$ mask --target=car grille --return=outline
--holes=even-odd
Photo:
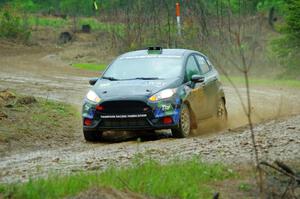
[[[152,116],[152,112],[150,107],[145,103],[141,101],[133,101],[125,100],[123,101],[109,101],[101,103],[101,106],[103,106],[103,110],[98,112],[99,117],[100,119],[102,114],[102,116],[117,115],[136,115],[147,114],[147,118]],[[148,121],[146,117],[142,117],[140,118],[137,117],[133,118],[103,118],[101,122],[101,127],[108,128],[116,129],[127,128],[132,128],[147,127],[151,126]]]
[[[104,102],[100,105],[104,107],[104,110],[100,112],[102,113],[105,114],[140,114],[145,113],[151,109],[143,102],[139,101],[107,101],[109,102]]]
[[[122,119],[103,119],[102,123],[102,127],[111,128],[120,128],[137,127],[145,127],[149,126],[149,123],[146,118],[128,118],[124,119],[124,118]]]

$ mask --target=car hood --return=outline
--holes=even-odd
[[[150,96],[156,93],[161,90],[168,88],[173,88],[177,87],[180,79],[178,78],[179,79],[149,80],[132,80],[112,81],[103,79],[99,79],[93,88],[93,89],[101,98],[105,99],[112,98],[124,97],[145,96]]]

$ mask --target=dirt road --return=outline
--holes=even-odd
[[[206,161],[223,161],[227,163],[247,162],[251,160],[251,145],[248,131],[244,129],[236,129],[246,124],[246,119],[235,91],[229,86],[225,86],[225,90],[229,115],[229,128],[238,130],[214,133],[209,122],[201,124],[196,133],[202,136],[185,139],[173,139],[169,138],[155,139],[146,142],[128,141],[120,143],[108,143],[90,144],[81,139],[70,140],[68,147],[62,147],[49,150],[40,149],[29,152],[12,153],[0,159],[0,182],[14,182],[27,180],[31,177],[44,176],[52,172],[61,172],[66,173],[81,170],[103,169],[112,163],[119,165],[126,165],[138,154],[154,158],[163,162],[175,158],[188,158],[194,156],[200,156]],[[0,53],[0,89],[10,88],[22,93],[67,102],[77,105],[79,110],[83,97],[89,88],[88,79],[99,74],[75,69],[60,59],[59,50],[41,50],[31,48],[29,53],[24,46],[22,52],[15,53],[9,53],[9,50]],[[300,114],[300,91],[296,89],[270,88],[258,88],[252,87],[251,94],[253,104],[254,120],[258,123],[265,121],[269,122],[257,125],[255,129],[257,133],[261,154],[264,158],[274,159],[278,158],[292,160],[299,159],[300,149],[300,116],[285,117]],[[239,90],[245,100],[245,90],[242,86]],[[282,120],[275,119],[286,117]],[[78,128],[78,134],[82,133]]]
[[[58,173],[67,174],[73,172],[85,170],[102,170],[113,164],[120,166],[128,165],[132,159],[136,157],[143,158],[151,158],[163,162],[178,158],[184,159],[196,156],[201,157],[204,161],[213,162],[221,162],[229,164],[248,164],[252,159],[252,149],[250,139],[250,134],[248,130],[242,130],[234,132],[224,132],[205,136],[182,139],[163,139],[143,142],[129,141],[120,143],[108,144],[87,144],[83,140],[79,140],[68,147],[63,147],[51,150],[40,150],[12,155],[2,158],[0,162],[0,182],[8,182],[25,181],[33,177],[42,176],[46,176],[50,173]],[[265,124],[258,125],[255,129],[257,135],[258,147],[260,152],[260,156],[265,160],[269,160],[280,159],[286,161],[299,160],[300,138],[300,115],[287,120],[271,121]]]

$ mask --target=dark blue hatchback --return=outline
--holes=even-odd
[[[146,130],[171,129],[174,137],[182,138],[188,136],[192,128],[197,128],[197,123],[201,120],[215,116],[223,122],[227,120],[227,112],[225,104],[226,100],[219,79],[218,73],[206,56],[199,52],[185,49],[163,49],[159,47],[152,47],[147,50],[141,50],[127,53],[120,56],[111,63],[104,72],[101,77],[89,80],[93,86],[86,96],[84,101],[82,113],[83,121],[83,130],[84,136],[87,141],[96,141],[101,140],[103,131],[110,130]]]

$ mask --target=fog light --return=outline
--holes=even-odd
[[[104,107],[100,105],[97,105],[96,108],[96,110],[101,111],[105,110],[104,109]]]
[[[173,123],[173,121],[172,117],[164,117],[163,120],[164,125],[165,124],[169,124]]]
[[[85,119],[84,120],[84,125],[87,126],[91,126],[92,124],[92,120],[87,118]]]

